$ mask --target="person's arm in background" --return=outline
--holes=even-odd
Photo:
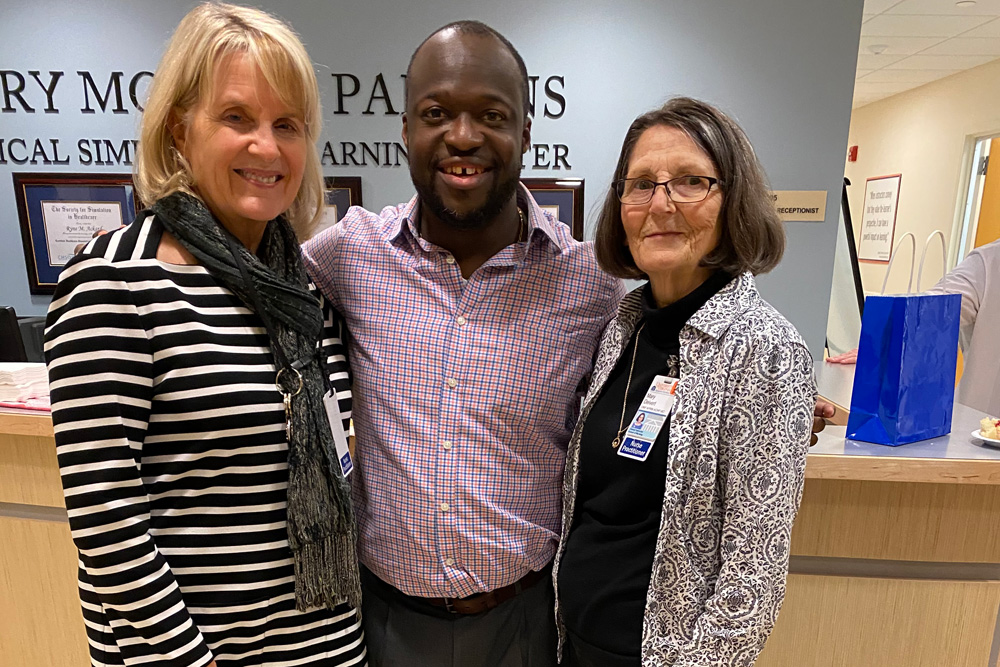
[[[962,349],[966,350],[971,340],[986,283],[987,269],[983,256],[978,252],[974,250],[970,255],[926,292],[932,294],[961,294],[962,302],[960,324],[960,342]]]

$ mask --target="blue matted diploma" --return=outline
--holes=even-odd
[[[134,221],[137,209],[133,184],[130,176],[110,174],[32,174],[14,173],[13,177],[30,291],[34,294],[51,294],[54,290],[63,266],[74,256],[76,247],[90,241],[99,230],[111,231]]]

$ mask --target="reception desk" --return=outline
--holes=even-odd
[[[50,415],[0,413],[0,665],[12,667],[83,667],[90,664],[76,586],[77,554],[70,537],[57,465]]]
[[[1000,589],[1000,450],[988,448],[969,437],[982,415],[957,404],[950,436],[896,448],[846,441],[844,427],[828,426],[809,454],[802,507],[792,535],[792,559],[786,601],[771,638],[757,664],[761,667],[997,667]],[[82,667],[89,664],[75,584],[76,556],[66,523],[49,416],[0,414],[0,665],[22,667]],[[849,404],[849,369],[820,370],[821,391],[842,405]]]
[[[785,602],[774,631],[757,665],[761,667],[921,667],[997,667],[1000,644],[1000,529],[1000,452],[971,437],[983,414],[956,403],[951,435],[898,447],[890,447],[846,440],[846,426],[827,426],[808,457],[802,505],[792,535],[790,574]],[[827,365],[817,370],[821,393],[844,407],[849,407],[853,368]]]

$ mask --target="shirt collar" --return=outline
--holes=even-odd
[[[689,319],[688,325],[716,339],[720,337],[738,317],[761,301],[753,275],[749,272],[745,272],[732,280],[715,294]]]
[[[553,223],[545,214],[524,184],[519,182],[517,191],[518,205],[528,211],[528,228],[529,250],[532,242],[536,237],[543,239],[544,246],[554,254],[567,250],[569,246],[568,240],[561,239],[553,224],[564,224],[560,222]]]
[[[661,308],[657,305],[653,296],[651,284],[647,282],[642,292],[642,309],[644,318],[648,326],[647,330],[658,331],[676,336],[684,326],[706,302],[732,280],[732,276],[721,270],[716,270],[700,285],[683,297],[673,303]]]
[[[569,244],[567,240],[561,239],[554,227],[554,223],[550,221],[523,183],[518,183],[517,198],[519,206],[528,212],[528,251],[536,238],[541,239],[542,246],[555,254],[568,249]],[[418,219],[420,204],[418,195],[414,195],[410,200],[399,209],[399,216],[396,227],[392,231],[391,241],[397,241],[401,236],[408,235],[413,242],[422,245],[422,240],[419,233]]]
[[[761,301],[753,275],[748,271],[731,280],[705,302],[687,321],[687,326],[702,332],[713,338],[718,339],[738,317]],[[620,325],[629,337],[645,314],[643,307],[645,284],[626,295],[619,304],[618,317]]]
[[[419,203],[418,196],[415,194],[408,202],[399,208],[399,214],[394,229],[389,229],[392,233],[390,240],[397,241],[407,231],[414,242],[418,242],[420,238],[416,222],[416,217],[419,210]]]

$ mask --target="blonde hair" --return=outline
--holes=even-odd
[[[304,123],[308,147],[301,188],[285,215],[301,239],[306,239],[322,215],[324,206],[324,185],[321,167],[315,145],[321,130],[322,119],[318,87],[312,64],[302,43],[289,26],[275,17],[256,9],[220,3],[205,3],[194,8],[181,20],[170,41],[153,78],[143,117],[135,169],[135,183],[140,199],[148,205],[169,194],[180,191],[195,195],[190,168],[176,147],[171,130],[172,119],[186,119],[199,102],[210,98],[213,92],[216,67],[230,54],[243,54],[259,67],[264,77],[281,101],[300,113]]]

